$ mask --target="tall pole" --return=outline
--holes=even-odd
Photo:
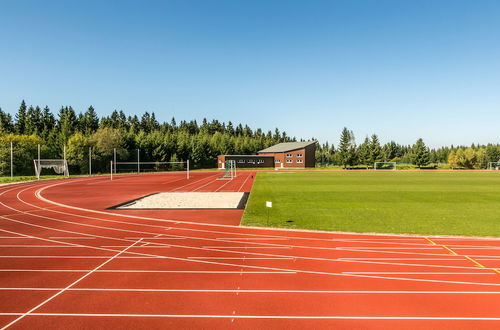
[[[140,172],[140,149],[137,149],[137,171],[139,175]]]
[[[190,175],[189,171],[190,169],[189,168],[190,164],[189,163],[189,158],[187,161],[187,179],[190,179]]]
[[[92,156],[91,158],[92,149],[93,148],[89,147],[89,177],[92,173]]]
[[[13,143],[11,140],[10,145],[10,168],[11,180],[13,180]]]
[[[110,164],[110,170],[111,174],[110,179],[113,180],[113,161],[111,161]]]
[[[116,173],[116,148],[114,148],[114,159],[113,157],[114,163],[113,161],[114,168],[113,168],[115,175]]]

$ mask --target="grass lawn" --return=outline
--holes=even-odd
[[[258,172],[241,225],[254,226],[264,226],[339,231],[393,233],[490,236],[500,236],[500,173],[496,172],[352,172],[276,172]],[[265,201],[273,201],[273,206],[268,220]]]

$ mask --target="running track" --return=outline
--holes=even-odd
[[[234,181],[218,181],[216,172],[194,172],[189,181],[181,174],[130,176],[81,178],[0,186],[0,327],[13,329],[54,328],[75,329],[80,328],[195,328],[199,329],[314,328],[420,328],[480,329],[500,328],[500,240],[485,239],[346,234],[249,228],[238,227],[242,210],[144,210],[140,211],[110,210],[111,206],[157,191],[250,191],[255,173],[243,171]]]

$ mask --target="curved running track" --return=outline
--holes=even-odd
[[[238,227],[242,210],[117,211],[108,207],[157,191],[250,191],[255,172],[244,172],[234,181],[217,181],[215,172],[195,172],[189,181],[180,174],[134,176],[120,176],[112,181],[104,177],[81,178],[20,184],[0,187],[0,325],[5,328],[135,328],[220,328],[254,329],[259,328],[413,328],[476,328],[498,328],[500,323],[500,241],[495,239],[448,238],[347,234],[278,230]]]

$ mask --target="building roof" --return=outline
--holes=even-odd
[[[304,142],[290,142],[280,143],[262,150],[258,151],[258,153],[268,153],[285,152],[304,148],[312,144],[313,144],[317,143],[314,141],[308,141]]]

